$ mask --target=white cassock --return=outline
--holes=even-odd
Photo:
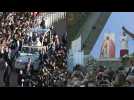
[[[128,39],[129,39],[127,35],[125,36],[121,36],[121,41],[120,39],[121,43],[121,49],[123,50],[127,50],[128,48]]]

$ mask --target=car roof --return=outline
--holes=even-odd
[[[45,32],[46,33],[50,31],[50,29],[33,29],[30,31],[35,32]]]
[[[44,46],[28,46],[25,45],[21,47],[24,48],[22,47],[32,48],[44,48]]]

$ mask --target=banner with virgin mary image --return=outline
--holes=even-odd
[[[104,40],[101,47],[100,58],[115,58],[115,34],[113,33],[108,33],[104,35]]]

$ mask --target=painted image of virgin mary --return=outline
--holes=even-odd
[[[114,58],[115,56],[115,45],[112,39],[108,36],[107,36],[102,45],[101,50],[100,57],[103,58]]]

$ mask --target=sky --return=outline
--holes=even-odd
[[[116,58],[120,57],[120,36],[122,32],[122,26],[124,26],[130,31],[134,33],[134,12],[112,12],[112,13],[107,22],[101,33],[96,42],[91,52],[91,55],[95,58],[99,58],[100,53],[102,44],[104,39],[104,34],[109,33],[115,33],[115,38],[116,54]],[[128,41],[129,51],[129,53],[133,53],[134,51],[134,39],[133,41],[132,39]]]

